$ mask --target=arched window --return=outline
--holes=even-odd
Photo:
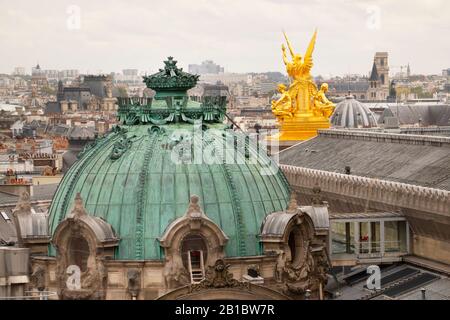
[[[81,236],[74,236],[69,239],[68,254],[68,259],[69,265],[76,265],[80,268],[81,272],[85,272],[87,269],[87,262],[90,254],[89,245],[85,238]]]
[[[191,282],[195,283],[200,281],[204,278],[205,270],[205,264],[207,260],[208,251],[206,243],[202,236],[195,234],[188,234],[183,240],[181,246],[181,255],[184,267],[188,270],[191,276]]]
[[[289,245],[291,259],[290,260],[293,267],[297,267],[298,266],[302,263],[303,253],[303,239],[301,231],[298,227],[294,227],[290,232],[289,234],[288,241],[288,247]]]

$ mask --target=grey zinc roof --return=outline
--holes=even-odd
[[[91,140],[94,140],[96,136],[95,132],[95,128],[91,127],[77,126],[71,129],[68,135],[69,139]]]
[[[446,278],[442,278],[427,285],[422,288],[426,288],[425,295],[427,300],[450,300],[450,279]],[[422,295],[421,288],[416,289],[412,292],[405,295],[399,298],[401,300],[422,300]]]
[[[450,105],[431,105],[406,105],[390,106],[384,111],[379,120],[379,123],[383,123],[385,117],[390,117],[394,116],[398,118],[400,125],[411,125],[420,124],[424,126],[446,126],[450,125]]]
[[[275,212],[268,215],[264,221],[261,236],[269,236],[282,237],[286,229],[286,227],[292,218],[297,215],[298,211],[285,211],[281,212]],[[298,208],[300,208],[301,212],[306,213],[311,219],[313,223],[314,227],[316,231],[327,231],[329,228],[329,218],[328,211],[327,207],[323,206],[303,206]]]
[[[325,231],[329,229],[329,215],[327,207],[323,206],[303,206],[302,205],[301,210],[310,216],[316,231]]]
[[[292,218],[297,215],[296,211],[292,212],[275,212],[268,215],[265,220],[263,224],[263,228],[261,234],[263,236],[275,236],[282,237],[285,231],[287,225]]]
[[[61,107],[59,102],[53,101],[49,101],[51,102],[47,102],[44,113],[47,115],[48,114],[61,113]]]
[[[338,81],[330,82],[329,84],[329,88],[330,92],[365,92],[369,87],[369,82],[366,80],[361,80],[357,81],[342,81],[336,82]]]
[[[331,124],[336,127],[353,128],[359,128],[361,127],[366,128],[373,127],[377,127],[377,122],[372,111],[365,105],[356,100],[353,96],[347,96],[344,100],[337,104],[336,108],[330,119]]]
[[[86,223],[95,234],[98,240],[102,242],[111,240],[115,240],[119,239],[117,238],[113,229],[111,225],[101,218],[88,215],[84,215],[84,216],[79,217],[79,219]]]
[[[45,207],[39,205],[33,204],[32,207],[32,213],[30,217],[31,221],[27,220],[28,221],[23,220],[19,222],[22,226],[23,236],[32,235],[36,236],[39,235],[47,235],[48,232],[47,215]],[[13,217],[13,211],[15,207],[15,204],[11,205],[0,205],[0,246],[5,245],[9,243],[13,243],[17,242],[17,238],[15,226],[15,221]]]
[[[58,186],[58,184],[42,184],[37,186],[33,186],[33,196],[31,197],[31,201],[50,200],[53,198],[54,193],[55,193]],[[5,193],[4,192],[0,192],[0,205],[7,204],[14,204],[18,201],[19,197],[19,196],[14,195]]]
[[[20,214],[17,216],[17,220],[20,227],[21,236],[24,238],[40,236],[48,236],[48,219],[47,221],[48,216],[46,213],[40,212],[36,213],[35,211],[30,214]]]
[[[363,131],[337,130],[322,130],[317,137],[303,142],[282,151],[279,155],[279,160],[281,164],[289,165],[333,172],[344,173],[346,166],[350,166],[351,174],[365,177],[381,179],[446,190],[450,190],[450,138],[382,133]]]
[[[15,228],[13,222],[13,218],[12,213],[4,208],[0,208],[1,213],[0,216],[0,246],[5,245],[12,242],[16,242],[17,238]],[[7,219],[4,218],[7,217]]]

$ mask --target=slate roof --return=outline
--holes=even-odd
[[[317,137],[303,142],[282,151],[279,155],[279,160],[281,164],[303,167],[334,172],[344,173],[346,165],[351,167],[351,174],[367,177],[393,181],[441,189],[450,190],[450,138],[413,135],[382,133],[363,131],[337,130],[322,130]]]
[[[351,81],[329,82],[329,88],[330,92],[349,92],[347,91],[354,92],[366,92],[369,87],[369,82],[366,80],[362,80],[358,81]]]
[[[378,81],[379,79],[379,77],[377,69],[375,62],[374,61],[373,66],[369,80],[370,81]]]
[[[42,184],[38,186],[33,186],[33,196],[31,197],[31,201],[50,200],[51,200],[58,186],[58,184]],[[0,192],[0,205],[9,204],[13,204],[15,205],[19,198],[19,196],[17,196],[9,194],[2,192]]]
[[[70,139],[81,140],[93,140],[97,137],[96,136],[95,128],[91,127],[78,126],[74,126],[70,131],[68,135],[69,140]]]
[[[7,245],[12,243],[17,242],[17,238],[15,224],[13,216],[13,210],[15,207],[15,203],[10,205],[6,205],[0,204],[0,246]],[[32,209],[35,213],[39,214],[37,219],[40,220],[42,219],[43,215],[47,210],[45,204],[44,206],[32,204]],[[43,230],[39,230],[40,233],[46,232],[46,228]]]
[[[62,113],[60,103],[55,101],[50,101],[46,103],[46,105],[44,113],[45,115],[57,113]]]

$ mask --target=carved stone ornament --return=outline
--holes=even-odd
[[[190,283],[190,276],[188,271],[184,267],[182,263],[179,259],[174,259],[173,255],[168,255],[166,258],[166,262],[163,271],[164,284],[167,289],[175,288],[186,285]]]
[[[314,265],[314,260],[312,256],[308,241],[304,245],[304,255],[301,261],[304,263],[297,267],[292,265],[291,262],[287,261],[283,270],[283,278],[287,282],[292,282],[307,281],[311,272],[313,271]]]
[[[214,289],[223,288],[249,288],[249,282],[242,282],[237,280],[233,278],[233,274],[228,270],[230,265],[226,265],[222,259],[218,259],[213,266],[209,266],[206,272],[205,279],[200,282],[200,283],[189,286],[189,292],[192,292],[207,289],[216,288]]]
[[[319,185],[315,185],[312,190],[313,192],[313,197],[312,201],[313,205],[323,205],[324,203],[321,194],[321,189]]]
[[[76,219],[82,216],[88,215],[84,207],[82,198],[80,193],[77,193],[74,202],[74,207],[70,214],[69,213],[68,218]],[[75,230],[71,229],[74,231],[78,231],[79,230]]]
[[[187,216],[191,218],[196,219],[200,218],[205,217],[205,216],[202,210],[199,205],[198,200],[199,202],[199,197],[196,195],[192,195],[190,201],[186,214],[186,216]]]
[[[19,199],[14,210],[15,211],[28,212],[28,210],[31,214],[31,209],[30,196],[28,192],[25,191],[20,194]]]
[[[137,297],[140,291],[141,285],[141,273],[139,270],[135,269],[131,269],[127,271],[128,286],[128,290],[132,297],[135,298]]]
[[[31,276],[31,279],[30,279],[33,286],[39,291],[44,291],[46,287],[46,281],[45,279],[46,271],[45,267],[41,266],[37,266],[34,270]]]

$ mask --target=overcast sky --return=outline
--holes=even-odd
[[[282,63],[280,46],[283,41],[282,30],[286,31],[296,51],[303,54],[314,30],[319,28],[314,58],[314,75],[340,75],[350,73],[368,73],[371,68],[371,62],[376,51],[388,51],[393,72],[409,62],[413,73],[441,73],[442,69],[450,67],[450,1],[443,0],[274,0],[63,0],[0,0],[0,72],[10,73],[15,66],[25,66],[30,73],[30,69],[38,60],[43,69],[66,69],[75,68],[89,73],[119,71],[125,68],[154,71],[162,65],[162,60],[172,54],[182,67],[211,58],[230,72],[285,71]]]

